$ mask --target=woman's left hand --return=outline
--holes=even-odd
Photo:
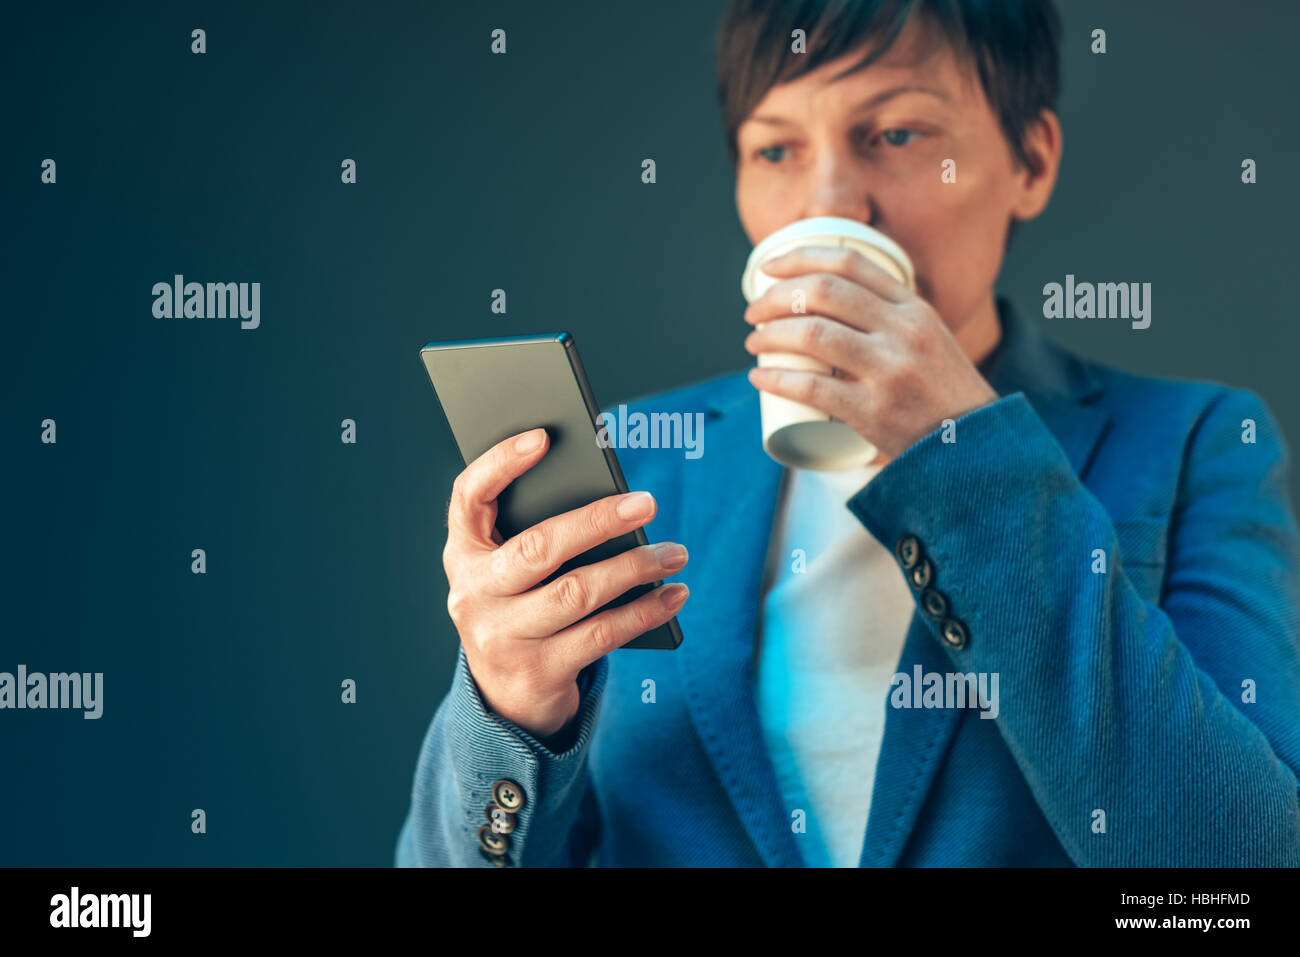
[[[847,423],[891,460],[943,423],[998,399],[997,394],[974,366],[933,307],[875,263],[853,249],[807,245],[764,263],[763,271],[780,280],[749,305],[744,318],[756,327],[744,341],[747,352],[801,353],[839,370],[834,375],[767,367],[750,369],[749,380],[757,388],[810,406]],[[803,307],[796,315],[795,296],[802,289]]]

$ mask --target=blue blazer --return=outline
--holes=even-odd
[[[937,430],[909,448],[844,505],[889,549],[913,535],[966,638],[958,648],[918,603],[897,671],[999,674],[1000,712],[990,721],[971,708],[888,708],[860,866],[1300,866],[1300,621],[1300,538],[1287,496],[1285,446],[1275,418],[1253,393],[1212,384],[1144,378],[1090,363],[1057,347],[1000,298],[1003,340],[981,369],[1001,398],[956,420],[954,443]],[[685,543],[691,560],[679,576],[692,590],[679,618],[685,639],[677,651],[618,650],[583,670],[576,740],[559,753],[484,707],[461,649],[452,682],[423,741],[395,860],[401,866],[806,866],[759,729],[754,656],[762,572],[784,470],[761,449],[758,394],[741,371],[628,404],[627,412],[705,412],[703,455],[687,460],[683,450],[619,449],[630,489],[649,489],[659,502],[648,536]],[[480,837],[499,780],[522,794],[496,858],[480,851]]]

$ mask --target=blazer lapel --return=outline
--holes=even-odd
[[[1021,391],[1064,451],[1076,474],[1082,478],[1087,472],[1092,453],[1110,419],[1106,412],[1090,403],[1101,390],[1101,384],[1090,366],[1044,337],[1036,326],[1023,318],[1008,299],[997,299],[1002,335],[995,351],[980,364],[980,370],[999,395],[1005,397]]]
[[[885,728],[875,774],[866,836],[859,861],[859,867],[891,867],[896,864],[950,741],[959,713],[957,708],[923,708],[897,709],[886,706]],[[917,611],[912,618],[897,670],[912,681],[914,695],[922,690],[913,675],[949,671],[949,663],[923,616]]]
[[[1017,314],[1009,299],[997,301],[1003,334],[998,346],[979,369],[1002,398],[1022,391],[1064,452],[1077,476],[1083,477],[1109,417],[1103,411],[1085,404],[1101,387],[1092,371],[1075,357],[1051,343]],[[901,709],[886,707],[885,730],[877,765],[867,831],[859,866],[896,866],[963,712],[955,708],[923,708]],[[897,670],[912,677],[916,694],[915,674],[950,671],[952,661],[937,640],[927,619],[918,610],[913,616]]]
[[[686,463],[683,481],[683,538],[692,558],[680,577],[699,598],[687,602],[679,616],[685,639],[675,654],[699,738],[737,814],[767,866],[804,866],[762,734],[755,696],[754,653],[763,574],[784,469],[762,450],[758,394],[743,371],[719,378],[708,403],[706,455]],[[1050,343],[1017,315],[1008,300],[997,300],[1003,332],[998,348],[979,368],[1002,397],[1022,390],[1066,454],[1077,475],[1082,476],[1108,420],[1103,412],[1083,404],[1100,389],[1096,378],[1081,361]],[[884,735],[877,767],[867,831],[860,860],[861,866],[893,866],[897,862],[956,727],[959,709],[887,709]],[[951,664],[922,614],[912,618],[898,667],[908,674],[947,670]]]
[[[763,571],[784,468],[762,451],[758,393],[743,373],[726,377],[708,413],[706,453],[685,466],[682,540],[690,552],[690,561],[678,578],[688,583],[693,595],[679,615],[685,639],[675,653],[698,734],[730,801],[766,865],[776,867],[804,867],[781,797],[773,765],[764,741],[755,698],[753,659]]]

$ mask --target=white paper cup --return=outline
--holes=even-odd
[[[836,470],[866,465],[876,457],[878,449],[849,426],[812,407],[760,390],[760,408],[764,451],[787,467],[815,470]],[[811,245],[854,248],[914,291],[915,281],[913,266],[902,248],[877,230],[854,220],[836,217],[817,217],[797,221],[767,236],[754,247],[742,277],[742,291],[748,303],[760,297],[777,279],[761,271],[760,264],[799,247]],[[820,361],[800,354],[761,353],[756,364],[760,367],[778,367],[830,374],[833,368]]]

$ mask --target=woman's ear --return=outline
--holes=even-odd
[[[1024,151],[1029,161],[1028,165],[1017,167],[1014,176],[1014,191],[1011,213],[1013,220],[1027,220],[1036,217],[1046,207],[1054,187],[1061,158],[1063,145],[1060,124],[1055,112],[1044,109],[1037,120],[1026,129],[1023,144]]]

